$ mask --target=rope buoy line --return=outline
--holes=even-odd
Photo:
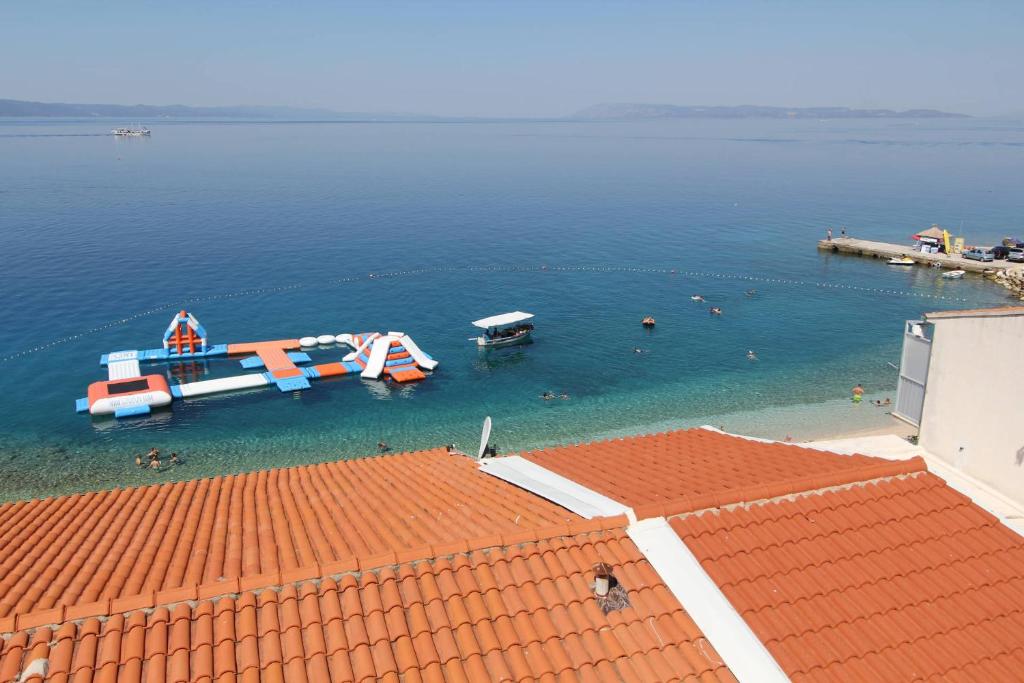
[[[110,321],[78,333],[60,338],[1,357],[0,362],[5,362],[53,348],[99,332],[121,326],[138,319],[169,310],[176,310],[190,304],[268,294],[273,294],[315,287],[333,286],[376,279],[390,279],[440,273],[477,272],[496,272],[517,273],[542,272],[634,273],[672,275],[697,279],[716,279],[811,287],[822,289],[854,291],[864,293],[924,298],[932,300],[962,303],[969,302],[966,298],[899,290],[761,276],[701,271],[689,271],[667,268],[616,266],[548,266],[492,265],[488,266],[451,266],[372,273],[360,277],[351,276],[322,281],[266,287],[250,288],[233,292],[188,297],[172,303],[161,304],[119,319]]]

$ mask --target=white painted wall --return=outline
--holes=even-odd
[[[933,342],[921,423],[919,442],[924,449],[977,479],[991,486],[1019,503],[1024,501],[1024,315],[988,317],[938,318],[929,320],[934,324]]]

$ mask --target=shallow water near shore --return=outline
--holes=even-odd
[[[705,424],[765,437],[815,438],[886,424],[886,410],[848,402],[850,386],[862,381],[874,397],[893,396],[903,321],[927,311],[1007,303],[1006,292],[974,276],[947,282],[926,268],[895,269],[875,260],[819,253],[814,246],[828,224],[861,237],[899,242],[935,221],[955,228],[963,218],[969,243],[990,244],[1013,232],[1019,219],[1024,129],[1018,121],[688,121],[641,123],[297,124],[151,122],[152,139],[113,140],[104,121],[0,122],[0,234],[6,246],[0,278],[7,306],[0,332],[0,500],[204,476],[366,455],[383,439],[396,451],[454,444],[474,449],[483,416],[492,415],[498,448],[512,450]],[[105,378],[98,355],[123,348],[156,348],[171,315],[182,306],[197,314],[216,343],[370,331],[404,330],[441,365],[420,384],[397,386],[351,377],[314,381],[312,389],[293,395],[267,389],[184,402],[144,419],[117,422],[74,414],[73,404],[91,382]],[[517,308],[537,314],[535,344],[483,353],[469,341],[472,319]],[[151,367],[185,381],[243,373],[235,359]],[[152,446],[183,454],[184,464],[160,472],[138,471],[131,459]],[[345,349],[323,348],[310,352],[316,363],[340,359]],[[569,394],[569,400],[542,401],[545,389]],[[638,324],[648,312],[659,320],[651,333]]]

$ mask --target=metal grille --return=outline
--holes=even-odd
[[[920,321],[907,321],[902,352],[896,404],[892,413],[916,426],[920,425],[925,394],[932,342],[924,336],[924,323]]]

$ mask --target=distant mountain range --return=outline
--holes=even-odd
[[[808,119],[893,118],[968,118],[965,114],[950,113],[929,109],[916,109],[901,111],[885,109],[855,109],[844,107],[813,107],[791,108],[747,105],[737,106],[684,106],[665,104],[627,103],[604,103],[588,107],[574,114],[571,118],[579,120],[624,120],[694,118],[733,119],[742,118]]]
[[[481,117],[445,117],[421,114],[366,112],[340,112],[328,109],[248,105],[213,107],[197,107],[182,105],[142,105],[48,103],[7,99],[0,99],[0,117],[28,117],[117,118],[128,120],[151,120],[157,118],[195,118],[318,121],[462,121],[485,120]],[[756,106],[686,106],[638,103],[604,103],[588,107],[566,118],[550,118],[545,120],[635,120],[689,118],[735,119],[742,118],[807,119],[894,118],[967,118],[964,114],[950,113],[929,109],[916,109],[901,111],[882,109],[855,109],[844,107],[815,107],[795,108]]]
[[[50,103],[4,99],[0,99],[0,117],[62,117],[85,118],[97,117],[131,119],[176,118],[206,118],[284,120],[420,121],[438,120],[435,116],[412,114],[354,112],[338,112],[326,109],[273,106],[258,106],[194,107],[182,105],[129,105]]]

